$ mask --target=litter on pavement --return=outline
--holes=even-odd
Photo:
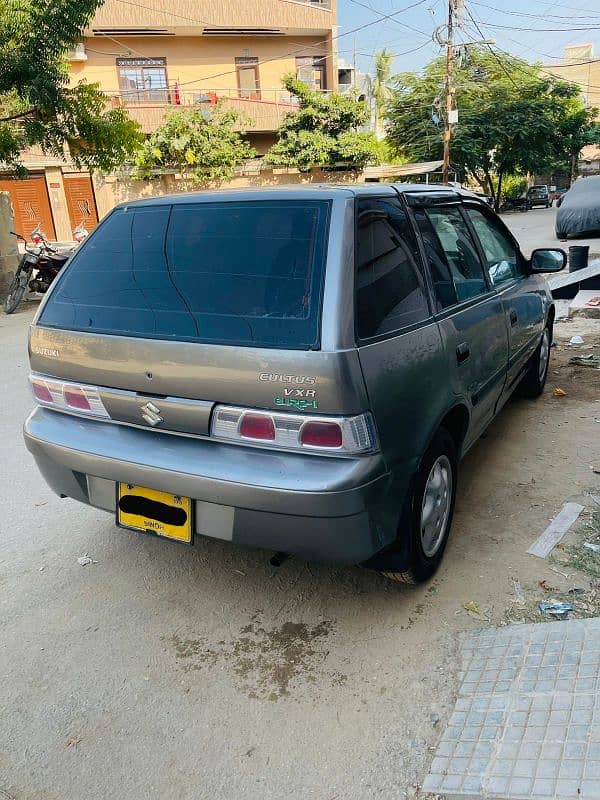
[[[540,603],[538,607],[543,614],[554,617],[558,619],[567,619],[569,613],[574,610],[571,604],[559,602],[553,603]]]
[[[80,566],[85,566],[90,564],[94,564],[98,563],[98,562],[90,557],[86,554],[84,554],[84,555],[78,558],[77,561]]]
[[[560,398],[568,396],[567,395],[567,393],[562,389],[558,387],[556,387],[553,392],[554,397],[560,397]]]
[[[591,354],[586,356],[577,356],[570,359],[569,363],[582,366],[591,367],[596,369],[600,369],[600,355]]]
[[[565,503],[559,513],[536,541],[532,545],[528,550],[527,553],[544,559],[556,546],[574,523],[584,509],[582,505],[575,503]]]
[[[588,543],[590,542],[584,542],[583,547],[588,550],[597,554],[600,554],[600,544]]]

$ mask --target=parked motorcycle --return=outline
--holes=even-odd
[[[76,247],[89,235],[82,222],[73,230],[73,236],[77,244],[66,252],[61,252],[50,246],[39,225],[30,234],[33,246],[29,245],[25,238],[13,231],[14,235],[25,244],[25,251],[20,261],[12,284],[5,301],[5,310],[7,314],[13,313],[20,303],[27,289],[34,292],[45,293]]]

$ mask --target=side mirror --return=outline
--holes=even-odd
[[[533,251],[530,262],[531,272],[536,273],[552,273],[560,271],[566,266],[567,260],[567,256],[564,250],[558,248],[554,249],[537,249]]]

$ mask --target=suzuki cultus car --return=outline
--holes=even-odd
[[[427,580],[438,567],[448,540],[461,459],[516,389],[530,398],[542,393],[546,379],[554,318],[552,299],[541,273],[561,270],[566,258],[561,250],[538,250],[527,260],[499,218],[476,196],[444,187],[377,185],[212,192],[161,197],[118,206],[104,219],[63,270],[39,309],[30,334],[31,385],[37,406],[25,423],[25,441],[47,483],[56,493],[108,511],[120,527],[189,544],[202,535],[337,564],[361,564],[401,581]]]

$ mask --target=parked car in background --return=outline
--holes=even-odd
[[[25,441],[48,484],[56,493],[108,511],[120,527],[192,545],[195,536],[207,536],[333,563],[362,564],[398,581],[423,582],[435,572],[443,556],[451,526],[460,461],[517,388],[527,397],[540,396],[546,383],[554,319],[553,299],[541,273],[562,270],[566,260],[563,250],[536,250],[528,260],[497,215],[470,193],[437,185],[322,186],[169,195],[118,206],[101,222],[63,270],[43,301],[30,332],[31,385],[37,406],[25,423]]]
[[[592,176],[584,178],[579,178],[562,198],[557,213],[555,224],[555,231],[558,239],[564,239],[570,235],[592,234],[600,232],[600,176]]]
[[[503,197],[500,207],[500,212],[503,213],[513,211],[517,211],[524,212],[529,210],[529,206],[527,200],[527,195],[524,193],[517,198],[509,197]]]
[[[526,202],[529,209],[536,207],[543,207],[548,208],[552,206],[552,199],[547,185],[534,185],[527,190],[526,197]]]
[[[560,202],[565,193],[568,191],[568,187],[558,187],[555,189],[550,191],[550,197],[553,203],[557,203],[557,208],[560,204]]]

